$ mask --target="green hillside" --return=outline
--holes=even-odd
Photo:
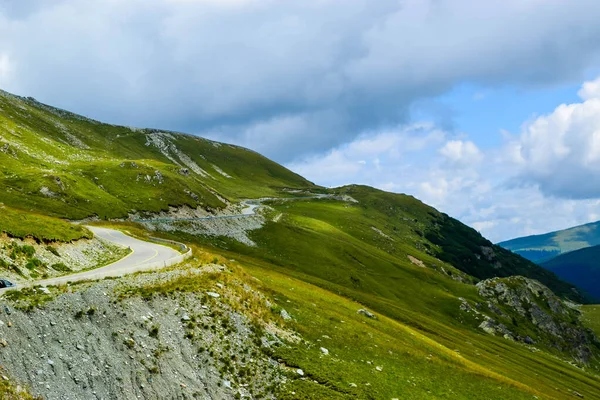
[[[592,246],[600,245],[600,221],[591,223],[545,234],[528,236],[505,241],[497,244],[534,262],[539,263],[546,261],[560,254]]]
[[[103,324],[93,322],[133,313],[139,326],[141,315],[131,299],[143,299],[145,306],[156,305],[151,313],[167,313],[160,301],[179,299],[182,308],[196,308],[194,293],[207,301],[219,301],[282,334],[275,345],[265,345],[259,334],[264,327],[255,321],[256,346],[263,351],[225,358],[224,353],[199,349],[224,364],[219,379],[242,368],[231,366],[241,359],[267,359],[287,370],[286,386],[263,388],[280,399],[369,399],[402,398],[527,399],[600,398],[600,343],[584,326],[574,303],[587,301],[575,286],[559,279],[556,275],[486,240],[473,229],[410,196],[354,185],[333,189],[319,188],[296,174],[250,150],[178,133],[120,127],[101,123],[5,93],[0,94],[0,230],[10,237],[30,237],[39,241],[72,241],[90,235],[85,229],[72,228],[68,220],[98,217],[95,223],[124,228],[143,236],[148,233],[190,244],[196,256],[164,273],[160,279],[153,272],[120,279],[102,281],[98,297],[78,293],[94,286],[90,283],[58,287],[49,294],[35,290],[14,292],[14,308],[23,307],[34,321],[43,320],[46,306],[56,314],[65,300],[91,302],[84,312],[70,309],[64,319],[90,333],[88,346],[109,343],[110,351],[130,351],[124,343],[112,341],[128,329],[119,327],[116,332],[102,332]],[[184,229],[191,221],[164,218],[151,222],[155,212],[197,207],[208,212],[233,211],[243,198],[268,198],[246,228],[243,219],[230,220],[233,233],[216,235],[207,230]],[[190,341],[215,335],[218,326],[194,321],[194,315],[181,314],[173,321],[187,328]],[[169,358],[179,350],[169,345],[159,350],[162,357]],[[207,302],[206,312],[217,318],[212,303]],[[143,215],[149,222],[133,223],[134,216]],[[250,239],[246,243],[235,239],[240,231]],[[145,336],[139,341],[145,345],[156,339]],[[104,312],[92,304],[102,298]],[[223,333],[238,328],[225,324]],[[140,377],[139,384],[150,384],[149,379]],[[553,291],[534,281],[516,275],[539,280]],[[152,357],[144,347],[143,360]],[[223,291],[218,297],[206,290]],[[223,293],[236,293],[232,301]],[[156,329],[169,332],[168,325]]]
[[[242,198],[265,196],[279,196],[282,188],[314,188],[313,184],[283,167],[252,151],[231,145],[214,142],[194,136],[148,129],[138,129],[105,124],[41,104],[30,98],[22,98],[0,91],[0,202],[17,209],[37,211],[62,218],[75,219],[97,216],[103,219],[124,217],[136,211],[156,212],[180,205],[217,209],[225,206],[224,200],[236,201]]]
[[[548,261],[541,263],[541,266],[555,273],[564,280],[574,284],[586,291],[598,301],[600,301],[600,246],[592,246],[560,255]]]

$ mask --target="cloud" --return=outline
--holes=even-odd
[[[354,183],[373,185],[380,187],[385,186],[385,190],[398,190],[394,185],[395,177],[399,174],[411,176],[413,168],[421,163],[415,156],[421,157],[425,154],[432,153],[433,146],[440,145],[444,140],[446,133],[429,124],[422,123],[363,135],[353,141],[335,148],[323,155],[308,156],[288,165],[291,169],[311,179],[324,185],[335,186]]]
[[[445,158],[446,162],[456,167],[462,167],[473,166],[479,163],[483,156],[478,147],[472,141],[452,140],[447,142],[439,151],[441,155]]]
[[[12,68],[8,55],[4,54],[0,54],[0,85],[2,85],[8,82]]]
[[[70,0],[52,1],[31,0],[3,2],[0,8],[0,52],[9,54],[13,67],[11,79],[2,83],[3,88],[110,122],[213,134],[224,140],[257,148],[279,161],[289,161],[305,155],[322,153],[374,130],[389,129],[410,122],[411,104],[440,95],[464,81],[484,86],[506,85],[546,85],[578,79],[600,54],[599,2],[490,1],[473,3],[469,0],[318,0],[243,0],[110,0],[105,2]]]
[[[557,163],[558,157],[571,157],[571,152],[564,152],[563,147],[587,146],[572,144],[570,136],[557,141],[557,136],[549,134],[549,127],[569,125],[546,122],[548,115],[526,122],[522,133],[516,135],[500,132],[505,142],[498,146],[482,150],[464,134],[457,140],[451,132],[438,129],[435,125],[426,123],[399,126],[392,130],[372,132],[353,141],[336,147],[323,156],[308,156],[287,165],[293,170],[320,184],[328,186],[338,186],[351,183],[367,184],[384,190],[413,195],[428,204],[472,226],[494,242],[526,235],[543,233],[597,220],[600,213],[600,199],[569,196],[560,196],[554,192],[549,193],[546,186],[532,175],[530,171],[537,171],[545,177],[563,174],[559,169],[568,169],[564,174],[570,181],[563,180],[565,190],[576,190],[577,186],[591,187],[573,172],[573,166]],[[560,105],[554,113],[563,121],[565,113],[570,119],[574,113],[564,111]],[[532,129],[530,125],[543,126],[546,130]],[[527,152],[523,149],[526,144],[532,144]],[[583,115],[594,115],[591,111]],[[586,165],[582,158],[580,165]]]
[[[511,145],[515,163],[521,168],[515,180],[528,184],[536,184],[547,195],[569,198],[600,198],[600,79],[584,83],[579,93],[583,102],[559,105],[553,112],[539,117],[525,124],[520,135]]]

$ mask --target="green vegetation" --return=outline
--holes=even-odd
[[[53,241],[68,242],[79,239],[93,237],[92,233],[83,227],[78,225],[74,225],[56,218],[49,217],[3,206],[0,206],[0,231],[5,233],[12,237],[23,239],[29,237],[41,242],[49,242]]]
[[[264,228],[249,232],[255,248],[226,237],[193,236],[172,231],[161,236],[195,244],[196,263],[228,264],[229,273],[181,274],[168,281],[149,280],[146,285],[121,288],[117,300],[136,295],[148,300],[185,292],[203,292],[221,282],[232,296],[221,296],[219,300],[250,317],[256,326],[257,345],[266,323],[289,334],[287,345],[262,350],[287,366],[290,384],[276,389],[278,398],[466,398],[571,398],[576,392],[588,398],[600,398],[597,359],[582,369],[569,365],[570,355],[542,342],[535,348],[483,333],[479,316],[461,311],[461,304],[486,304],[473,283],[490,277],[520,275],[540,280],[561,296],[577,301],[586,300],[576,289],[540,267],[487,241],[472,229],[409,196],[388,193],[362,186],[350,186],[327,191],[252,151],[187,135],[106,125],[7,94],[0,94],[0,184],[7,213],[0,214],[0,229],[15,237],[33,237],[40,242],[68,241],[86,237],[87,231],[71,232],[71,225],[54,217],[74,219],[96,216],[103,220],[168,210],[170,206],[202,207],[211,211],[225,206],[225,202],[257,197],[290,197],[289,188],[336,195],[336,199],[301,199],[302,192],[295,201],[271,200]],[[52,296],[29,290],[6,295],[27,310],[42,306]],[[10,253],[35,274],[42,266],[32,246],[16,246]],[[525,335],[536,328],[502,305],[504,322]],[[188,321],[186,334],[191,341],[198,337],[198,329],[218,330],[214,323],[199,327],[197,321]],[[141,237],[148,235],[139,224],[112,222]],[[76,319],[93,318],[96,309],[71,310]],[[251,285],[269,296],[270,307],[254,292],[245,289]],[[356,312],[363,307],[376,314],[376,320]],[[154,339],[162,335],[157,325],[147,329]],[[232,360],[221,360],[224,373],[232,370]],[[40,225],[30,211],[47,215]],[[65,265],[57,262],[49,267],[67,273]],[[293,317],[284,321],[283,309]],[[295,340],[293,331],[300,333],[302,340]]]
[[[600,305],[586,305],[582,307],[583,317],[582,319],[587,326],[594,331],[596,335],[600,338]]]
[[[15,209],[32,211],[62,218],[75,219],[97,216],[102,219],[123,217],[132,212],[155,212],[182,205],[212,209],[224,207],[222,197],[233,200],[249,197],[268,196],[279,196],[283,188],[314,188],[312,184],[296,174],[254,152],[235,146],[215,142],[189,135],[145,129],[135,129],[100,123],[26,99],[0,92],[0,188],[3,194],[2,202]]]

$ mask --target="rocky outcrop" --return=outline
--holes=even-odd
[[[493,317],[484,314],[484,321],[478,326],[483,330],[491,334],[502,336],[508,339],[520,341],[529,344],[540,343],[563,352],[569,353],[577,362],[588,363],[593,355],[593,348],[599,346],[598,341],[592,331],[584,327],[580,321],[580,312],[572,303],[563,301],[549,289],[538,281],[518,276],[506,278],[495,278],[482,281],[476,285],[480,295],[487,300],[487,309],[493,313]],[[535,332],[535,335],[527,335],[528,332]]]

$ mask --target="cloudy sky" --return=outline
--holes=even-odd
[[[539,233],[600,219],[600,79],[600,2],[593,0],[181,0],[0,0],[0,88],[108,122],[183,131],[253,148],[324,186],[359,183],[411,194],[470,225],[496,241],[526,234]]]

